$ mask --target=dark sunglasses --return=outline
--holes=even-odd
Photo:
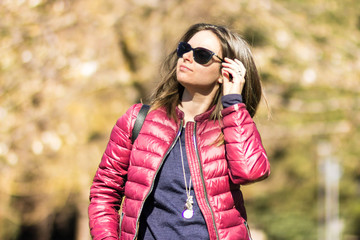
[[[206,64],[211,60],[213,56],[215,56],[222,62],[224,62],[225,61],[213,52],[212,51],[205,48],[197,47],[199,48],[192,48],[191,45],[185,42],[181,42],[178,44],[177,51],[177,56],[180,58],[184,56],[182,55],[188,52],[193,51],[193,57],[195,61],[196,62],[200,64]]]

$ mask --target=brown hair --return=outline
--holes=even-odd
[[[216,35],[220,41],[223,58],[227,57],[231,59],[238,58],[243,64],[246,69],[245,84],[242,93],[243,102],[252,118],[255,115],[258,105],[261,99],[262,89],[259,75],[249,46],[245,40],[237,34],[232,32],[226,27],[203,23],[199,23],[191,26],[181,38],[180,41],[187,42],[198,32],[207,30],[210,31]],[[177,56],[176,49],[168,55],[161,67],[161,71],[163,74],[154,94],[152,104],[152,109],[156,109],[160,107],[165,107],[168,116],[176,120],[177,120],[175,108],[180,104],[184,88],[177,80],[176,69],[178,57]],[[223,95],[222,83],[220,86],[212,102],[210,107],[216,105],[215,110],[210,117],[212,120],[220,120],[222,107],[221,98]]]

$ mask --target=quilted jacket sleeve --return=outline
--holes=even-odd
[[[134,105],[120,118],[118,120],[112,130],[108,144],[102,157],[101,161],[94,178],[90,191],[90,204],[88,209],[90,230],[92,236],[94,240],[107,239],[118,239],[119,233],[119,211],[124,191],[130,154],[132,149],[131,136],[132,127],[136,118],[139,109],[139,105]]]
[[[226,154],[229,166],[229,174],[233,183],[238,184],[245,184],[250,183],[264,179],[270,174],[270,166],[266,152],[261,142],[261,138],[254,122],[243,103],[239,103],[222,110],[224,129],[223,128],[225,142]]]

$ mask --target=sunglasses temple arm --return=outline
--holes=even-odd
[[[225,62],[226,61],[218,56],[219,55],[214,54],[221,62]]]

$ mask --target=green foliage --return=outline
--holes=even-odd
[[[158,68],[165,55],[174,49],[180,35],[190,24],[203,21],[226,25],[237,31],[249,41],[258,64],[272,115],[271,120],[266,120],[268,110],[262,105],[255,119],[272,164],[272,174],[267,180],[243,188],[251,227],[263,231],[268,240],[295,239],[316,239],[323,226],[323,206],[320,164],[322,158],[318,147],[325,141],[331,146],[331,156],[337,160],[341,167],[340,190],[340,217],[344,226],[342,232],[343,239],[359,239],[360,205],[360,160],[360,116],[359,79],[360,33],[359,0],[308,0],[240,1],[236,0],[162,1],[127,1],[123,0],[87,1],[52,0],[20,1],[0,1],[0,123],[0,240],[19,239],[26,229],[35,229],[33,239],[56,239],[51,233],[67,229],[76,221],[78,239],[89,239],[86,212],[90,185],[112,128],[118,117],[132,104],[141,100],[147,100],[158,79]]]

